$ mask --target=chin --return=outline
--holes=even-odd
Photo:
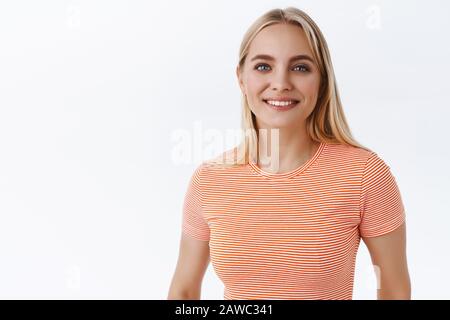
[[[275,119],[273,118],[261,121],[264,125],[261,127],[266,128],[280,128],[278,129],[284,128],[297,127],[301,123],[301,119],[296,120],[291,118],[290,119],[285,117],[278,117]]]

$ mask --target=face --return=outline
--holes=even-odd
[[[320,82],[320,72],[313,60],[313,56],[304,32],[300,27],[288,24],[275,24],[262,29],[250,44],[249,51],[243,68],[236,70],[240,87],[246,97],[251,110],[255,114],[258,128],[298,128],[304,124],[306,119],[313,110],[317,101]],[[287,106],[280,105],[280,100],[289,100],[295,102]],[[280,106],[271,106],[275,104]]]

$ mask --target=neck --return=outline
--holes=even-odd
[[[299,167],[313,156],[319,145],[319,143],[312,141],[303,125],[293,129],[287,128],[260,128],[266,130],[258,130],[258,166],[263,169],[272,173],[283,173],[291,171]]]

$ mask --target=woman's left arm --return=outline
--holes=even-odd
[[[375,270],[378,282],[377,295],[378,300],[411,300],[411,286],[407,263],[406,250],[406,226],[404,222],[402,225],[395,230],[382,236],[362,238],[369,251]]]

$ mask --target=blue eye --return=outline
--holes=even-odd
[[[304,72],[308,72],[310,71],[308,67],[305,65],[299,65],[295,67],[294,66],[294,70],[296,68],[301,68],[301,71]]]
[[[268,65],[264,64],[259,64],[255,66],[255,69],[261,71],[263,70],[259,69],[259,67],[264,66],[264,67],[268,67]]]
[[[294,67],[294,70],[298,68],[302,68],[299,71],[303,73],[309,72],[310,70],[307,65],[301,64],[303,65],[298,65]],[[259,67],[270,67],[266,64],[259,64],[255,66],[255,70],[261,71],[265,71],[268,69],[264,70]]]

